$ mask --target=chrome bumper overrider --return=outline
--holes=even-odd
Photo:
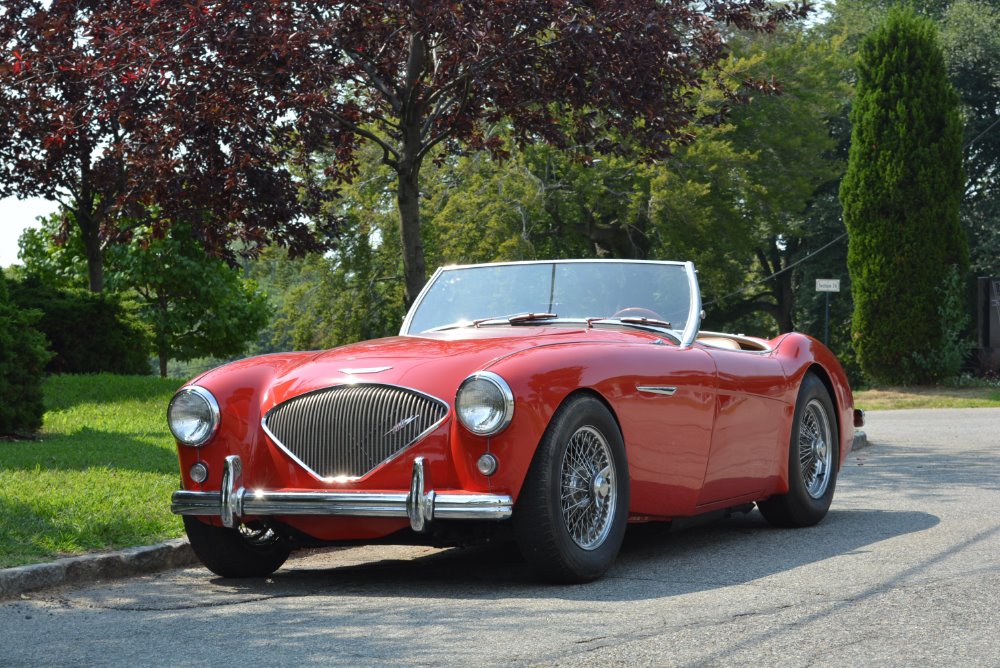
[[[350,491],[282,492],[244,489],[242,478],[242,464],[239,456],[230,456],[225,459],[221,490],[217,492],[204,492],[180,490],[173,494],[171,508],[174,514],[219,516],[224,526],[235,527],[246,516],[292,515],[408,518],[414,531],[423,532],[431,520],[502,520],[512,515],[513,502],[511,496],[480,493],[440,493],[426,489],[425,461],[423,457],[414,458],[410,492],[372,492]]]

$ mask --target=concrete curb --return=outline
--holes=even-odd
[[[101,580],[140,575],[186,566],[198,562],[186,539],[176,539],[157,545],[131,548],[112,552],[91,554],[61,559],[51,562],[4,569],[0,569],[0,600],[15,597],[26,592],[69,584],[82,584]]]

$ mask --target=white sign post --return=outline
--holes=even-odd
[[[825,313],[824,336],[824,344],[828,346],[829,330],[829,296],[831,292],[840,292],[840,279],[816,279],[816,291],[825,293]]]

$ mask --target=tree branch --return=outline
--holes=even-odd
[[[375,134],[346,119],[332,110],[330,114],[335,120],[343,125],[352,132],[370,140],[374,142],[382,148],[383,152],[383,157],[382,162],[394,169],[398,169],[398,161],[400,157],[399,153],[391,146],[381,138]]]

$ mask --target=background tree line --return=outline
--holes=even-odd
[[[395,332],[426,271],[439,264],[555,257],[681,258],[698,263],[709,327],[767,335],[794,329],[821,334],[823,305],[813,288],[815,277],[840,278],[843,291],[831,301],[831,345],[856,379],[861,379],[851,333],[853,304],[839,192],[848,161],[857,51],[890,11],[888,2],[839,0],[819,19],[804,22],[805,7],[748,2],[716,3],[708,16],[652,0],[617,3],[572,3],[561,11],[533,2],[477,5],[323,2],[307,7],[266,2],[110,3],[100,7],[13,0],[0,18],[0,43],[11,56],[0,67],[0,107],[19,111],[0,114],[0,194],[43,195],[63,203],[59,214],[22,238],[19,281],[56,290],[105,292],[130,348],[154,352],[164,373],[167,361],[241,354],[289,348],[320,348]],[[949,80],[959,94],[964,132],[961,230],[972,241],[969,264],[977,274],[998,273],[1000,132],[992,132],[1000,111],[1000,16],[990,2],[926,0],[914,6],[936,28]]]

